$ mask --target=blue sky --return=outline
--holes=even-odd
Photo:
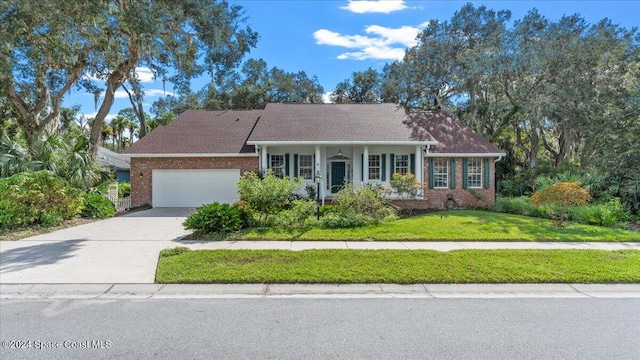
[[[379,70],[388,62],[401,58],[405,48],[415,44],[415,36],[429,20],[449,20],[467,1],[347,1],[309,1],[229,0],[235,4],[242,5],[246,9],[247,23],[261,36],[258,45],[246,57],[263,58],[270,67],[277,67],[291,72],[304,71],[310,76],[316,75],[325,92],[333,91],[337,83],[351,76],[352,72],[373,68]],[[512,20],[522,18],[530,9],[535,8],[547,18],[554,20],[566,15],[578,13],[590,23],[595,23],[605,17],[626,28],[640,26],[640,1],[470,1],[476,6],[484,5],[494,10],[509,9],[512,13]],[[145,110],[149,110],[151,103],[164,94],[172,91],[171,85],[167,84],[165,93],[162,89],[162,82],[154,80],[148,69],[137,69],[146,89]],[[81,113],[91,116],[96,112],[92,95],[76,91],[66,96],[65,105],[81,104]],[[125,93],[121,89],[109,114],[113,116],[122,108],[131,107]],[[208,77],[192,81],[192,90],[200,90],[208,81]]]

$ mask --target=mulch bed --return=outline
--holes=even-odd
[[[63,229],[77,226],[98,221],[103,219],[95,218],[75,218],[73,219],[65,220],[61,225],[53,227],[44,227],[37,225],[15,229],[7,233],[0,233],[0,240],[10,240],[8,241],[19,240],[28,237],[34,236],[59,230]]]

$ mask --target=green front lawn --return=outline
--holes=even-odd
[[[484,211],[462,210],[461,211],[441,212],[407,218],[375,225],[354,228],[340,229],[309,228],[301,229],[274,229],[270,228],[254,229],[237,234],[233,239],[240,240],[366,240],[389,241],[640,241],[640,233],[630,231],[571,223],[567,223],[567,227],[556,227],[551,220]]]
[[[397,283],[401,284],[424,283],[627,283],[640,282],[640,250],[607,251],[595,250],[460,250],[448,252],[425,250],[308,250],[299,252],[284,250],[210,250],[192,251],[170,256],[175,250],[170,249],[161,252],[155,280],[160,283]]]

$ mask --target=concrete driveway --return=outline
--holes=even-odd
[[[177,242],[188,233],[181,224],[195,208],[155,208],[149,210],[137,212],[15,241],[0,241],[0,283],[154,283],[159,250],[179,245]]]

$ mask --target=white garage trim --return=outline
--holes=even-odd
[[[153,169],[152,174],[152,207],[196,207],[213,202],[226,203],[233,203],[239,199],[236,184],[240,177],[240,169]]]

